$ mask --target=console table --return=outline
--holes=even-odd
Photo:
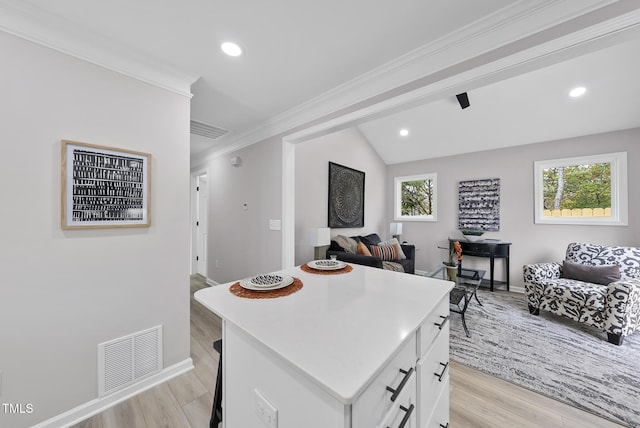
[[[509,291],[509,253],[511,243],[502,241],[482,240],[474,242],[470,242],[462,240],[459,240],[462,250],[463,256],[481,257],[490,259],[490,290],[494,292],[494,266],[496,258],[504,259],[506,274],[506,279],[507,291]],[[449,239],[449,245],[450,251],[453,246],[455,239]]]

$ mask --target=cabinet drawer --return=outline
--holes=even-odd
[[[449,295],[447,294],[438,304],[435,309],[431,312],[421,326],[418,336],[418,358],[423,357],[433,342],[445,326],[448,328],[450,310],[449,309]]]
[[[449,381],[448,379],[439,398],[431,418],[425,426],[419,428],[445,428],[449,427],[450,413],[449,401],[450,397],[449,385]]]
[[[424,428],[426,423],[430,419],[438,400],[445,388],[448,390],[449,368],[449,324],[447,323],[442,330],[430,351],[422,358],[418,361],[417,368],[417,378],[418,386],[417,390],[418,408],[418,421],[421,427]]]
[[[394,406],[385,419],[377,428],[417,428],[417,422],[416,415],[417,411],[417,401],[414,393],[409,394],[409,391],[415,391],[416,385],[416,377],[414,372],[407,384],[407,391],[399,397]]]
[[[413,401],[416,395],[415,372],[416,350],[416,335],[411,335],[398,352],[374,379],[364,391],[353,405],[352,411],[353,415],[353,426],[362,428],[375,427],[379,425],[387,414],[403,397],[410,396]],[[387,387],[398,391],[396,397]]]

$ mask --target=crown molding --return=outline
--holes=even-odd
[[[551,0],[531,2],[522,0],[494,14],[407,54],[281,114],[248,131],[224,138],[224,147],[219,146],[198,154],[191,158],[192,166],[201,165],[212,159],[280,134],[299,133],[305,126],[347,114],[354,118],[358,116],[352,110],[379,111],[382,105],[396,108],[407,102],[425,99],[462,83],[473,84],[502,71],[514,70],[520,66],[632,28],[640,23],[640,5],[630,0],[576,0],[561,2]],[[406,90],[404,95],[391,94],[394,90],[457,65],[463,64],[496,50],[510,46],[501,57],[486,59],[487,63],[456,71],[457,77],[443,76],[440,83],[425,84],[417,90]],[[567,36],[559,36],[552,31],[545,35],[544,31],[566,25]],[[536,40],[524,44],[518,48],[517,42],[538,36]],[[580,23],[572,21],[590,14],[589,18]],[[371,108],[374,103],[380,108]]]
[[[13,35],[116,72],[179,94],[191,98],[191,86],[200,76],[180,70],[114,41],[97,35],[90,30],[79,26],[21,0],[0,0],[0,30]]]

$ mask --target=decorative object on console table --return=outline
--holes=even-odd
[[[454,241],[452,246],[450,246],[449,253],[449,258],[447,262],[444,262],[447,272],[447,276],[450,281],[456,281],[457,274],[460,268],[460,263],[463,257],[462,254],[463,250],[459,241]]]
[[[489,179],[484,179],[465,181],[459,182],[458,190],[459,196],[459,229],[466,229],[490,231],[499,231],[500,221],[500,178],[491,178]]]
[[[330,235],[330,228],[312,228],[310,232],[310,243],[314,248],[314,260],[320,260],[326,258],[326,251],[331,242]]]
[[[488,258],[490,259],[490,290],[494,292],[494,267],[496,258],[504,259],[506,274],[506,283],[507,291],[509,291],[509,267],[510,247],[511,243],[498,240],[489,239],[485,239],[477,242],[460,242],[464,256]],[[455,240],[449,239],[450,248],[452,248]]]
[[[329,191],[328,210],[328,226],[332,228],[349,228],[364,227],[364,197],[365,173],[354,169],[331,162],[329,162],[329,178],[328,187]]]
[[[470,242],[475,242],[483,239],[482,236],[484,233],[484,231],[480,230],[465,229],[461,229],[461,232],[466,240]]]
[[[100,146],[84,143],[62,140],[62,177],[61,225],[62,229],[76,229],[130,227],[150,227],[151,154],[129,150]]]
[[[402,223],[397,223],[393,222],[391,223],[390,224],[390,232],[393,238],[396,238],[399,242],[400,240],[400,236],[402,233]]]

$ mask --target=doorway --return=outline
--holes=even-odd
[[[207,278],[207,245],[208,223],[208,176],[207,172],[202,172],[195,175],[193,180],[195,200],[194,213],[192,221],[192,249],[193,253],[192,262],[192,273],[199,274]]]

